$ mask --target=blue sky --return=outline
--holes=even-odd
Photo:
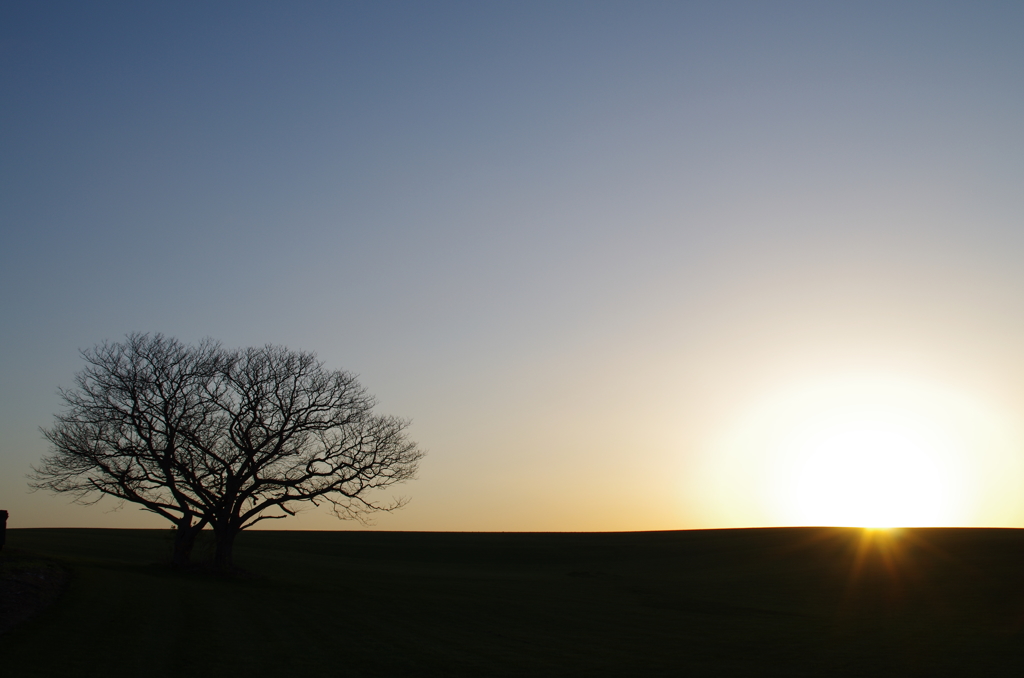
[[[1024,49],[1019,38],[1024,9],[1017,3],[494,3],[6,3],[0,11],[0,311],[0,499],[25,525],[160,525],[131,508],[114,514],[25,491],[24,472],[47,451],[37,427],[48,426],[81,363],[77,350],[136,331],[162,332],[190,342],[210,335],[232,347],[276,343],[317,352],[330,366],[355,370],[386,412],[413,418],[412,434],[429,450],[418,480],[402,488],[413,500],[401,513],[379,518],[382,529],[651,529],[785,523],[765,505],[726,514],[707,502],[704,475],[719,443],[776,394],[845,375],[891,375],[974,402],[1002,426],[1000,453],[965,450],[989,495],[1011,495],[1024,401],[1024,273],[1018,262],[1024,249]],[[1021,525],[1024,514],[1008,497],[1004,506],[959,521]],[[313,512],[294,519],[292,527],[349,527]],[[750,448],[739,456],[761,459],[772,452]]]

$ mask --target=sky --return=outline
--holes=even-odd
[[[232,348],[274,343],[315,352],[329,367],[352,370],[379,401],[378,412],[411,418],[410,434],[427,452],[417,478],[388,494],[410,498],[405,509],[375,517],[373,530],[602,531],[864,523],[1024,526],[1024,182],[1024,5],[1013,2],[518,2],[96,3],[7,2],[0,6],[0,499],[13,527],[164,527],[161,518],[107,501],[86,508],[29,488],[24,475],[49,451],[39,429],[50,425],[83,362],[78,351],[132,332],[158,332],[192,343],[209,336]],[[365,529],[314,509],[271,526],[280,529]]]

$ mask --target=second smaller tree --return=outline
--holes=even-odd
[[[329,503],[339,518],[361,518],[369,512],[394,510],[404,503],[402,499],[383,504],[371,498],[371,491],[413,478],[423,453],[406,437],[407,420],[372,413],[375,401],[350,372],[328,369],[313,354],[268,346],[237,351],[222,363],[212,398],[220,414],[224,430],[211,447],[196,441],[200,465],[189,469],[201,490],[196,497],[216,533],[216,565],[221,568],[231,567],[234,539],[240,531],[260,521],[291,516],[305,503]]]

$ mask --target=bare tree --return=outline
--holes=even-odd
[[[339,518],[362,518],[371,511],[392,511],[405,503],[400,500],[385,504],[373,500],[370,491],[413,478],[423,453],[406,436],[407,420],[372,414],[375,402],[352,373],[328,369],[312,354],[268,346],[237,351],[223,364],[217,382],[218,391],[208,394],[224,417],[225,431],[211,445],[196,443],[202,465],[195,472],[203,478],[199,500],[216,533],[216,564],[223,569],[231,566],[234,539],[240,531],[260,521],[293,515],[302,504],[328,502]]]
[[[84,355],[91,366],[78,376],[79,390],[61,393],[70,408],[53,429],[43,431],[55,448],[33,475],[34,486],[72,494],[85,501],[97,492],[135,502],[174,521],[185,539],[209,523],[216,534],[216,565],[223,569],[231,568],[234,540],[240,531],[261,521],[293,515],[307,504],[329,503],[337,517],[363,519],[369,512],[394,510],[405,503],[401,500],[383,504],[372,497],[372,491],[413,478],[423,454],[406,436],[407,420],[373,414],[374,400],[351,373],[327,369],[315,355],[274,346],[227,352],[211,342],[181,349],[197,365],[186,387],[167,377],[178,372],[140,370],[123,375],[121,354],[135,355],[138,342],[157,341],[182,346],[172,340],[133,334],[125,345],[105,345]],[[157,427],[138,415],[134,398],[121,397],[115,412],[107,406],[107,389],[93,385],[102,382],[141,381],[165,399],[161,411],[174,412],[176,406],[187,412],[168,427],[161,418]],[[171,430],[173,435],[153,435],[152,430]],[[110,434],[112,425],[128,433]]]
[[[81,353],[88,366],[76,375],[77,388],[59,392],[68,409],[57,417],[54,427],[41,430],[54,449],[30,475],[31,487],[72,495],[77,502],[91,505],[107,494],[123,502],[132,502],[171,521],[176,527],[172,560],[177,566],[187,563],[196,536],[210,518],[198,513],[188,485],[182,482],[178,469],[194,441],[214,438],[218,414],[208,396],[209,385],[218,373],[218,362],[224,360],[223,352],[215,342],[206,341],[192,348],[160,335],[131,334],[124,343],[105,343]]]

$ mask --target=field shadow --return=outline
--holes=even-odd
[[[45,559],[17,549],[6,548],[0,551],[0,635],[35,616],[57,601],[66,588],[71,576],[70,571],[63,565],[55,561]]]
[[[1024,669],[1024,584],[1018,570],[1024,559],[1024,530],[916,529],[884,533],[832,528],[768,528],[764,529],[628,533],[539,534],[261,531],[242,534],[235,556],[251,575],[223,577],[204,568],[176,573],[161,560],[169,548],[163,531],[15,531],[18,545],[70,564],[76,575],[59,603],[0,642],[0,650],[12,667],[32,667],[38,675],[133,675],[128,667],[149,666],[153,676],[316,674],[338,672],[337,648],[344,647],[344,671],[351,676],[422,676],[811,675],[850,676],[1019,675]],[[118,664],[99,654],[110,628],[118,628]],[[70,659],[46,654],[52,637],[60,637]],[[151,667],[153,656],[175,656],[168,668]]]

